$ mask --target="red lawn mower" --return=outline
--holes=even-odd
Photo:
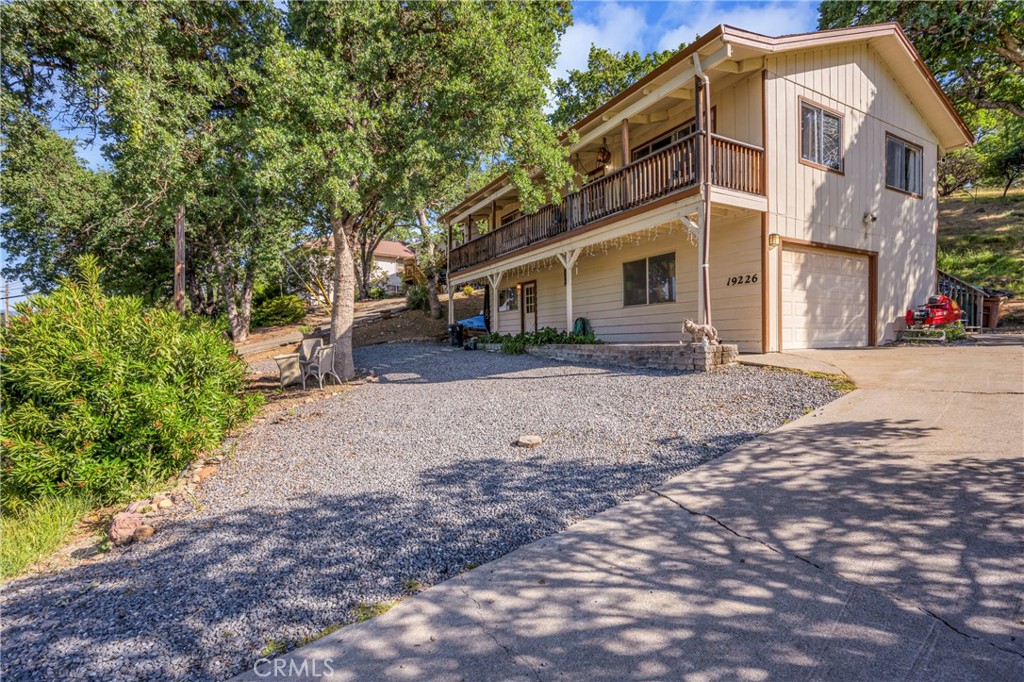
[[[926,304],[908,310],[905,317],[907,327],[932,327],[955,323],[962,320],[962,312],[957,302],[944,295],[930,296]]]
[[[907,330],[900,335],[901,339],[921,341],[937,341],[942,342],[948,339],[945,327],[962,321],[963,313],[957,302],[945,295],[934,295],[929,297],[926,304],[907,310],[905,318]]]

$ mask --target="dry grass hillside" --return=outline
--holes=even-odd
[[[1004,199],[999,190],[979,190],[976,196],[961,194],[940,200],[938,244],[939,248],[938,267],[966,281],[984,287],[1008,292],[1015,297],[1004,302],[1003,319],[1014,318],[1019,322],[1024,322],[1024,188],[1012,189]]]

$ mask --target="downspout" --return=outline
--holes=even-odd
[[[693,55],[694,70],[703,85],[697,98],[703,97],[703,103],[701,114],[703,131],[701,137],[701,178],[702,218],[700,227],[703,247],[701,255],[701,274],[704,317],[701,323],[711,325],[711,312],[710,279],[709,275],[711,202],[710,192],[711,182],[711,131],[710,82],[701,65],[699,52],[695,51]],[[699,100],[698,107],[702,104]]]

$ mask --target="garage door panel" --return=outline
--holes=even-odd
[[[866,256],[809,248],[786,246],[782,253],[782,299],[780,303],[782,318],[782,349],[853,346],[862,346],[868,343],[869,260]]]

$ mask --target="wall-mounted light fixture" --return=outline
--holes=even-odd
[[[877,221],[877,215],[870,211],[866,211],[862,219],[865,226],[869,226]]]
[[[779,246],[781,242],[781,236],[777,233],[772,233],[768,235],[768,244],[770,248],[774,248]]]

